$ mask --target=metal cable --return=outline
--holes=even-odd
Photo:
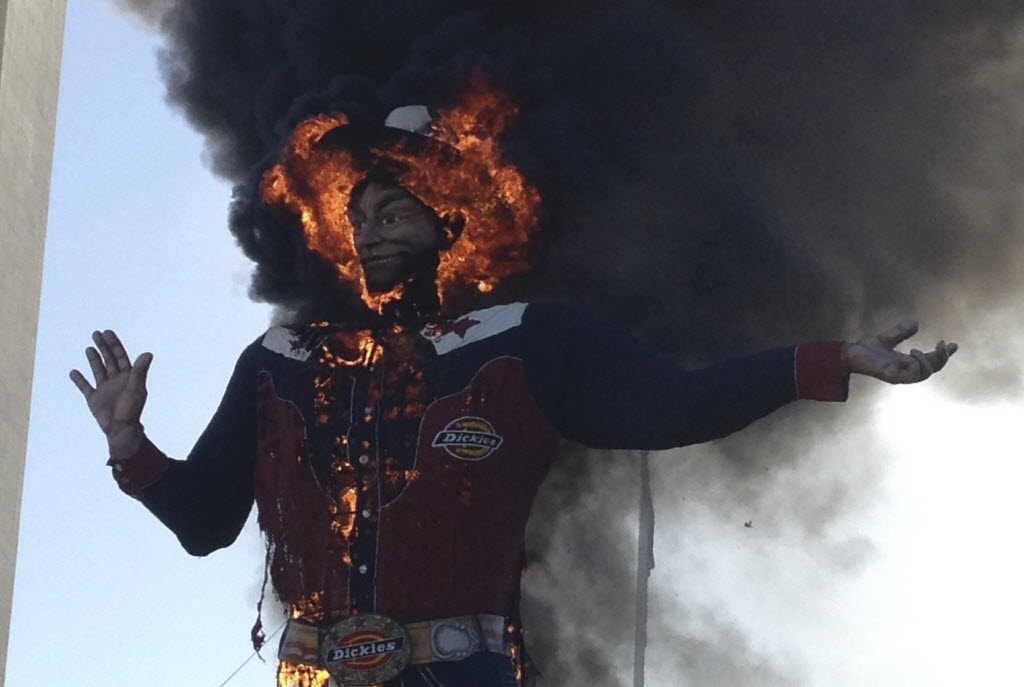
[[[226,687],[232,679],[238,675],[241,671],[252,659],[258,655],[258,651],[254,651],[217,687]],[[287,621],[285,621],[267,637],[267,642],[281,631],[287,623]]]

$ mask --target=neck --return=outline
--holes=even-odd
[[[382,318],[388,323],[409,324],[420,324],[437,317],[440,307],[440,300],[437,292],[436,277],[434,273],[414,277],[406,283],[402,298],[385,305],[381,314]]]

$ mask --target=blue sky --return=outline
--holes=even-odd
[[[83,351],[94,328],[118,330],[133,356],[147,349],[155,354],[144,424],[153,440],[171,456],[185,456],[215,408],[238,352],[266,328],[270,311],[246,297],[250,267],[225,228],[230,188],[202,167],[202,141],[165,102],[155,59],[156,38],[94,0],[70,0],[68,14],[13,616],[7,675],[8,687],[27,687],[48,680],[109,687],[218,686],[250,653],[248,638],[262,577],[262,543],[251,521],[234,546],[202,560],[185,554],[169,532],[115,487],[105,466],[105,442],[67,376],[70,367],[85,365]],[[1012,621],[1024,612],[1018,582],[1024,575],[1018,549],[1016,488],[1023,477],[1014,427],[1024,409],[1024,399],[1008,400],[997,406],[963,405],[945,395],[941,382],[885,394],[869,414],[872,429],[887,437],[886,451],[896,456],[877,489],[819,535],[824,543],[870,540],[873,553],[865,567],[841,577],[813,556],[803,533],[780,532],[753,545],[745,528],[716,528],[713,516],[698,518],[701,528],[678,528],[713,501],[714,494],[696,495],[684,504],[659,485],[659,566],[654,575],[655,601],[712,611],[749,635],[756,649],[797,670],[811,686],[1024,685]],[[652,642],[651,685],[676,685],[669,667],[675,650]],[[825,454],[849,456],[872,451],[852,429],[848,435],[824,437]],[[230,685],[273,685],[272,666],[252,661]],[[778,489],[796,493],[817,484],[805,474],[774,475]],[[972,335],[977,339],[1018,333],[997,318]],[[948,374],[969,373],[969,346],[953,363]],[[671,482],[673,455],[659,459],[662,483]],[[772,512],[753,513],[759,533],[769,531]]]
[[[262,561],[259,534],[250,525],[235,547],[202,560],[185,555],[171,535],[137,503],[119,493],[105,468],[105,442],[66,374],[71,367],[85,365],[83,351],[94,328],[112,328],[121,333],[132,356],[149,349],[155,353],[151,397],[144,418],[149,434],[171,455],[184,456],[212,413],[239,351],[266,328],[268,310],[246,298],[249,266],[226,230],[225,215],[231,189],[201,167],[201,139],[166,105],[156,65],[155,38],[96,2],[71,1],[68,8],[34,388],[7,685],[37,685],[41,671],[76,684],[133,685],[148,685],[219,684],[251,651],[246,637],[254,618]],[[253,684],[243,673],[232,684]]]

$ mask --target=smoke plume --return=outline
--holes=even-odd
[[[951,332],[1019,277],[1015,148],[1021,137],[1012,122],[996,119],[1016,94],[987,72],[1013,51],[1019,10],[1011,2],[923,3],[910,0],[858,3],[636,2],[481,2],[289,3],[267,0],[208,3],[180,0],[163,23],[169,42],[161,58],[171,98],[208,139],[210,164],[217,173],[238,183],[232,230],[257,267],[253,295],[284,306],[310,302],[323,292],[327,270],[299,275],[293,229],[264,216],[254,183],[297,122],[314,113],[338,109],[376,120],[400,104],[450,104],[474,69],[483,68],[521,104],[521,117],[505,142],[511,156],[544,191],[548,213],[546,258],[533,281],[514,294],[549,295],[586,303],[686,359],[716,358],[770,342],[868,333],[905,314],[940,319]],[[989,382],[1016,388],[1020,379],[1000,374]],[[151,13],[163,3],[134,3]]]
[[[692,365],[772,344],[869,335],[908,315],[923,321],[922,349],[941,336],[959,341],[975,360],[970,373],[945,383],[974,398],[1020,390],[1020,370],[1004,364],[1006,345],[971,339],[979,316],[1013,306],[1004,297],[1022,285],[1021,180],[1024,131],[1007,113],[1021,110],[1021,4],[1007,1],[865,0],[860,2],[701,0],[589,0],[585,2],[439,0],[293,3],[280,0],[180,0],[160,24],[168,39],[161,60],[171,99],[206,138],[211,169],[237,184],[230,228],[255,266],[253,295],[291,310],[328,309],[330,272],[303,253],[291,228],[260,206],[255,184],[296,123],[316,112],[343,110],[357,117],[382,119],[395,106],[418,103],[441,107],[453,101],[472,70],[483,69],[521,105],[519,120],[504,142],[509,156],[542,190],[546,206],[544,260],[530,281],[510,286],[501,297],[572,299],[633,330],[652,345]],[[569,561],[584,556],[600,562],[604,589],[631,590],[634,561],[622,542],[622,524],[635,495],[615,456],[568,452],[537,506],[545,523],[563,514],[562,527],[533,528],[538,547],[527,580],[567,578]],[[721,514],[770,499],[780,478],[763,470],[804,460],[814,451],[805,440],[781,439],[780,422],[829,433],[837,414],[803,408],[718,445],[699,466],[688,460],[666,470],[698,494],[724,482],[731,487],[717,506]],[[594,598],[580,599],[579,615],[593,632],[572,632],[561,619],[571,615],[539,591],[531,639],[547,656],[552,683],[595,685],[617,672],[595,607],[604,608],[604,625],[620,624],[623,611]],[[808,539],[876,478],[881,461],[875,457],[850,476],[822,470],[815,485],[828,491],[788,515]],[[797,684],[783,667],[764,668],[760,682],[720,663],[712,680],[707,663],[692,659],[677,668],[701,684]],[[721,642],[742,645],[736,629],[720,622],[716,631],[686,644],[705,657],[727,656]],[[858,556],[837,556],[836,569],[855,567]],[[122,1],[152,14],[163,3]],[[547,651],[557,642],[572,651]]]
[[[162,19],[166,13],[176,5],[176,0],[103,0],[115,9],[139,20],[151,28],[158,28]]]

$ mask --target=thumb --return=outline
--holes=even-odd
[[[148,352],[139,355],[132,366],[126,386],[130,390],[135,391],[139,390],[146,391],[146,381],[149,369],[153,359],[153,355]]]

